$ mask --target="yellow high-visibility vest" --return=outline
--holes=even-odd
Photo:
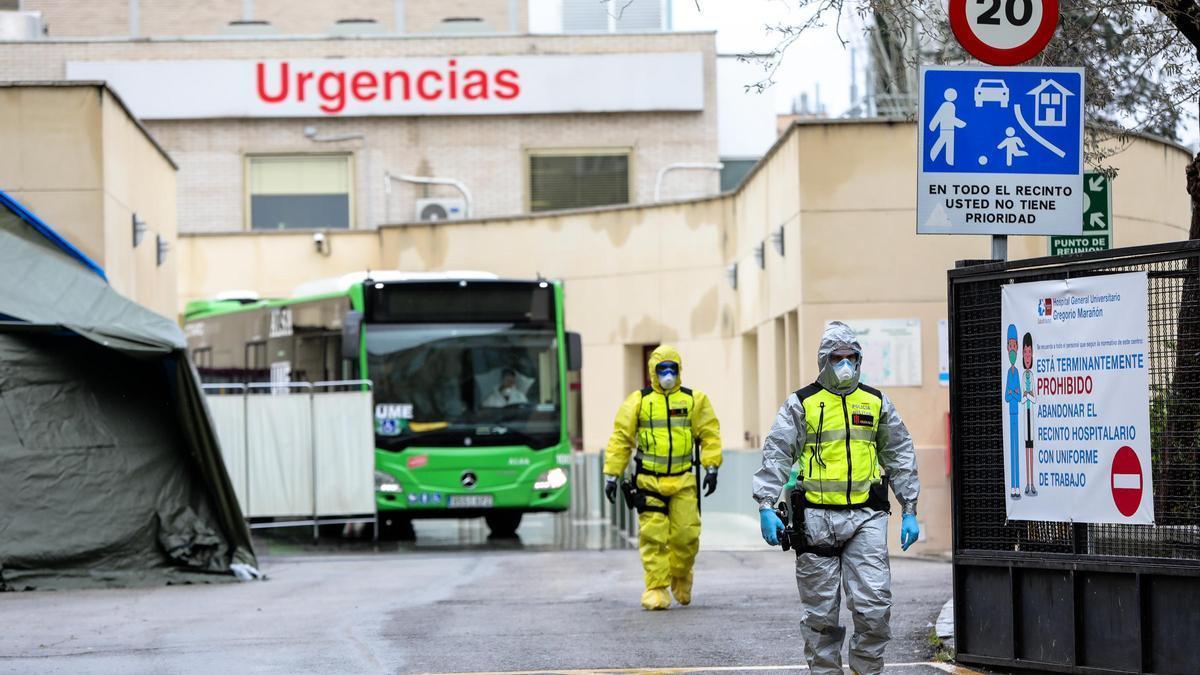
[[[672,393],[664,394],[650,387],[643,390],[639,409],[637,432],[638,446],[635,457],[642,472],[663,475],[676,475],[688,472],[693,467],[693,449],[694,441],[691,418],[694,405],[692,389],[681,387]]]
[[[852,392],[844,396],[833,393],[815,383],[796,392],[805,412],[805,443],[799,458],[799,484],[810,504],[828,506],[864,506],[869,500],[871,487],[882,481],[882,471],[878,458],[876,441],[884,396],[877,390],[861,384]]]

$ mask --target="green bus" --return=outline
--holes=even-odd
[[[551,280],[508,280],[482,273],[411,274],[372,271],[304,284],[288,299],[260,299],[250,294],[227,294],[216,299],[189,303],[183,317],[191,355],[204,383],[268,383],[370,380],[375,404],[375,500],[381,536],[412,538],[412,518],[484,517],[493,535],[514,535],[525,512],[566,511],[570,502],[569,473],[573,440],[578,440],[578,375],[581,357],[579,335],[564,331],[562,284]]]

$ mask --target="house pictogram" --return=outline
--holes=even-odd
[[[1027,93],[1035,98],[1035,126],[1063,127],[1067,125],[1067,97],[1076,95],[1065,87],[1052,79],[1043,79],[1039,85]]]

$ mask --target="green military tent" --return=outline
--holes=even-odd
[[[124,298],[108,285],[103,270],[5,193],[0,192],[0,590],[42,589],[214,581],[259,576],[250,538],[220,456],[218,443],[195,372],[187,358],[184,335],[175,323]]]

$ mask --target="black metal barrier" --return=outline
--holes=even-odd
[[[1186,242],[1011,262],[960,263],[949,275],[951,438],[952,450],[955,629],[958,661],[1005,669],[1081,673],[1200,673],[1200,239]],[[1006,521],[1000,373],[1002,369],[1001,287],[1006,284],[1140,271],[1148,272],[1150,412],[1155,525],[1086,524],[1054,522]]]

